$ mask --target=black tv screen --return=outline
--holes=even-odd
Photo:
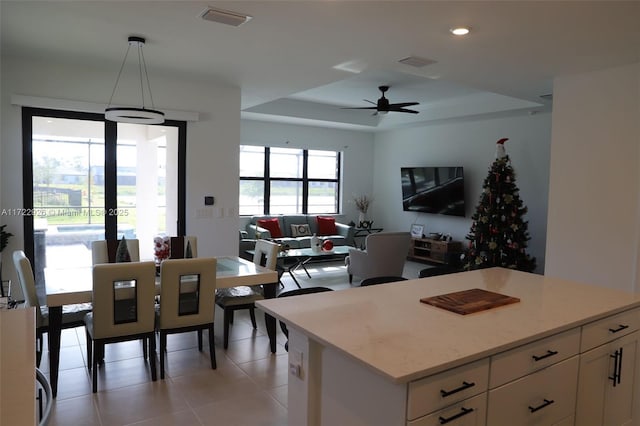
[[[401,172],[403,211],[410,211],[459,216],[465,217],[464,182],[463,167],[402,167]]]

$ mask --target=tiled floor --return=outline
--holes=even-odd
[[[198,351],[195,333],[169,335],[165,380],[151,381],[148,365],[143,358],[141,342],[135,342],[107,345],[104,365],[99,369],[98,392],[92,395],[90,374],[86,368],[86,342],[83,327],[63,331],[58,394],[53,406],[49,425],[79,426],[100,425],[104,426],[123,425],[175,425],[274,426],[287,424],[287,353],[284,348],[285,338],[278,328],[277,354],[270,354],[263,315],[258,311],[258,330],[252,329],[247,311],[237,311],[231,331],[228,350],[222,349],[222,311],[216,308],[215,337],[217,369],[211,371],[206,341],[203,352]],[[295,273],[302,286],[328,286],[337,290],[349,287],[346,270],[341,261],[308,266],[312,278],[308,279],[303,271]],[[407,278],[416,278],[424,265],[407,261],[403,275]],[[286,289],[296,288],[293,282],[286,273],[283,279]],[[46,351],[40,367],[43,372],[48,373],[49,368]]]

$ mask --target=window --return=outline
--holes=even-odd
[[[25,217],[25,250],[32,261],[39,283],[45,265],[68,266],[91,266],[91,241],[117,238],[140,239],[140,259],[153,259],[153,237],[158,234],[179,235],[184,233],[184,201],[186,126],[184,122],[168,121],[161,125],[143,125],[104,121],[104,115],[30,108],[23,108],[23,135],[24,203],[25,210],[34,213]]]
[[[294,213],[311,214],[322,213],[327,214],[338,213],[339,208],[340,174],[340,161],[341,157],[339,152],[288,148],[275,148],[240,145],[240,196],[239,209],[240,215],[267,214],[290,214]]]

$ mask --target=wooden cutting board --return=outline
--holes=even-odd
[[[519,302],[519,298],[504,295],[486,290],[476,288],[463,291],[456,292],[430,297],[420,299],[421,302],[427,304],[463,315],[490,309],[514,303]]]

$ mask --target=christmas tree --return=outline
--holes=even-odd
[[[519,196],[519,191],[515,181],[515,176],[510,159],[504,148],[505,139],[498,140],[497,145],[496,159],[492,165],[487,176],[484,181],[480,201],[472,218],[473,222],[470,231],[466,237],[470,241],[469,246],[463,258],[465,270],[485,268],[497,266],[531,272],[536,267],[536,260],[526,253],[527,243],[530,238],[528,231],[528,222],[523,220],[523,216],[528,212]]]

